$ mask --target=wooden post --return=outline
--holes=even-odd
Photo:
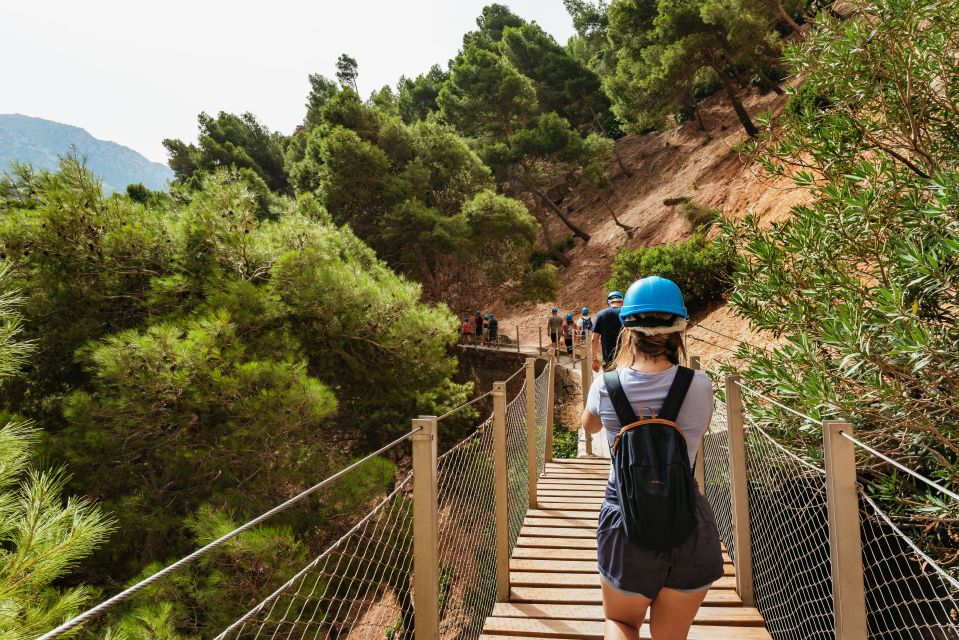
[[[705,466],[704,462],[705,450],[705,440],[709,430],[709,425],[707,425],[707,429],[700,441],[696,459],[694,465],[694,475],[701,492],[705,493]],[[700,356],[689,356],[689,368],[697,371],[701,370]]]
[[[413,472],[413,556],[414,572],[413,579],[415,640],[436,640],[439,636],[439,617],[438,612],[439,590],[437,512],[437,418],[431,416],[412,420],[413,428],[421,430],[411,436]]]
[[[842,431],[852,436],[854,427],[845,421],[823,421],[823,430],[831,565],[836,638],[843,640],[865,640],[867,636],[867,624],[862,557],[860,517],[854,444],[841,435]]]
[[[527,431],[529,503],[529,509],[537,509],[537,490],[538,468],[537,434],[535,358],[526,358],[526,391]]]
[[[507,602],[509,597],[509,524],[508,501],[507,429],[506,418],[506,382],[494,382],[492,391],[493,401],[495,514],[496,586],[496,602]]]
[[[521,352],[520,341],[520,329],[518,325],[517,324],[516,331],[516,348],[517,352]]]
[[[545,462],[552,462],[553,434],[555,395],[555,371],[556,361],[555,354],[551,352],[548,359],[549,372],[548,377],[546,426],[545,449]]]
[[[583,408],[586,408],[589,390],[592,380],[589,358],[589,346],[584,342],[582,350],[582,357],[580,361],[580,366],[582,393],[582,400]],[[585,451],[587,456],[593,456],[593,438],[583,430],[585,441]]]
[[[729,457],[731,506],[737,591],[744,606],[754,606],[751,545],[748,496],[748,483],[745,450],[745,435],[743,425],[743,414],[742,393],[739,383],[741,376],[734,374],[726,377],[726,393]]]

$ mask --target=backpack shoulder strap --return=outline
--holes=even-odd
[[[657,417],[668,421],[675,422],[679,413],[694,376],[694,370],[679,365],[672,384],[664,401],[661,409]]]
[[[604,380],[607,392],[612,403],[616,414],[622,427],[635,423],[638,419],[627,398],[619,378],[618,371],[614,370],[604,373]]]

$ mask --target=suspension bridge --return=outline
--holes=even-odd
[[[556,421],[557,356],[536,348],[520,369],[475,399],[440,416],[417,416],[404,436],[229,533],[39,637],[95,637],[103,616],[142,596],[145,589],[333,483],[349,481],[349,473],[375,456],[408,446],[413,468],[342,536],[214,637],[218,640],[279,639],[551,640],[602,639],[603,619],[596,559],[596,521],[609,468],[603,450],[576,459],[554,459],[552,443]],[[820,465],[777,442],[772,429],[751,417],[750,402],[779,402],[745,386],[737,376],[712,374],[718,386],[713,418],[695,463],[697,479],[714,511],[725,554],[725,574],[710,590],[689,634],[689,639],[912,639],[959,640],[959,583],[907,537],[857,483],[856,453],[882,455],[857,440],[848,422],[812,420],[822,431],[825,457]],[[443,442],[443,422],[480,402],[492,399],[492,412],[458,443]],[[580,351],[567,364],[587,385],[592,376]],[[959,496],[925,478],[921,478],[956,500]]]

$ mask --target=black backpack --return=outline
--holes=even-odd
[[[694,375],[690,368],[679,367],[659,414],[644,418],[637,418],[622,387],[617,371],[606,372],[604,376],[607,391],[622,426],[612,448],[612,462],[625,531],[629,540],[642,547],[654,550],[672,549],[681,546],[694,530],[696,523],[696,483],[690,465],[685,438],[675,422]]]

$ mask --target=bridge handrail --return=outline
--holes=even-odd
[[[371,459],[400,444],[417,433],[421,429],[414,429],[318,483],[238,527],[131,586],[37,638],[37,640],[53,640],[95,618],[170,574],[215,550],[230,540],[305,499]]]
[[[740,575],[749,575],[748,592],[739,592],[744,601],[753,597],[774,637],[793,640],[839,633],[836,637],[894,639],[932,633],[959,638],[959,582],[909,538],[864,490],[856,476],[856,446],[950,496],[955,493],[858,440],[848,422],[815,419],[786,406],[783,401],[746,387],[735,374],[726,376],[726,402],[720,402],[702,446],[704,454],[704,489],[716,515],[718,528]],[[763,404],[769,402],[822,428],[825,468],[788,449],[748,413],[752,404],[742,404],[742,392]],[[741,485],[733,500],[734,479]],[[723,426],[724,411],[729,416]]]

